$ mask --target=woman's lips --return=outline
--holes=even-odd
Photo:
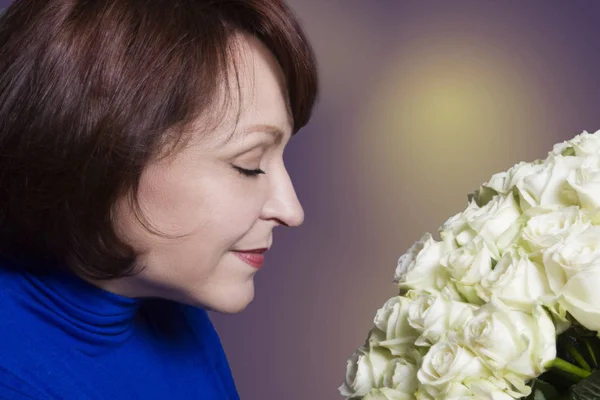
[[[260,253],[244,252],[242,252],[234,251],[234,254],[243,261],[250,265],[251,266],[257,268],[257,269],[262,267],[264,263],[264,255]]]

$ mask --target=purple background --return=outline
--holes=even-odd
[[[594,0],[564,1],[422,1],[294,0],[289,3],[296,10],[318,55],[323,91],[312,122],[287,146],[286,163],[306,212],[305,223],[299,229],[278,229],[264,269],[256,276],[256,299],[245,311],[234,316],[213,314],[243,400],[320,400],[340,398],[336,389],[344,378],[346,359],[364,341],[377,309],[396,292],[392,279],[398,257],[426,231],[433,232],[450,216],[465,208],[467,195],[496,172],[504,171],[517,162],[544,158],[555,142],[566,140],[584,130],[594,132],[600,128],[600,3]],[[0,0],[2,8],[12,2]]]

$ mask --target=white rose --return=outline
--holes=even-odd
[[[599,147],[598,141],[600,133],[600,130],[592,134],[585,131],[575,136],[570,140],[555,144],[551,153],[548,154],[559,155],[569,155],[586,156],[598,153]]]
[[[578,157],[554,155],[550,155],[544,162],[541,170],[524,178],[517,186],[520,199],[520,205],[522,209],[539,206],[548,208],[573,205],[573,200],[569,195],[569,187],[566,180],[571,171],[577,168],[581,165],[582,160]]]
[[[467,208],[463,212],[458,213],[451,217],[440,227],[439,232],[443,241],[449,244],[454,244],[454,247],[466,245],[468,243],[476,236],[477,232],[474,232],[468,223],[470,216],[476,211],[480,209],[476,202],[472,200],[468,204]]]
[[[524,378],[534,378],[545,371],[545,365],[556,357],[556,334],[554,324],[542,306],[536,306],[533,310],[533,314],[507,308],[499,302],[492,301],[478,309],[470,320],[466,323],[463,334],[465,344],[471,351],[482,359],[489,368],[496,372],[499,377],[511,373]]]
[[[409,394],[395,389],[387,388],[380,388],[376,389],[372,389],[368,394],[361,399],[363,400],[416,400],[414,394]]]
[[[548,153],[549,157],[551,155],[557,156],[555,155],[567,155],[567,153],[572,152],[574,155],[574,149],[573,151],[572,143],[569,141],[562,141],[564,142],[557,143],[553,145],[553,147],[552,151]]]
[[[385,340],[386,338],[386,333],[375,326],[369,332],[367,338],[365,342],[364,347],[371,349],[371,348],[379,346],[379,343]]]
[[[469,219],[468,223],[474,232],[485,240],[495,256],[498,256],[497,247],[497,241],[518,219],[521,215],[521,211],[512,193],[505,197],[499,196],[494,197],[490,202],[483,207],[473,212]]]
[[[346,377],[345,381],[338,389],[342,396],[351,397],[364,396],[373,388],[380,387],[383,375],[392,357],[391,353],[387,349],[376,347],[370,349],[363,346],[356,350],[347,362]]]
[[[498,387],[493,384],[487,379],[477,379],[472,382],[468,379],[463,383],[451,383],[443,397],[446,400],[513,400],[514,398]]]
[[[543,268],[540,264],[532,262],[528,257],[528,253],[523,249],[519,247],[514,247],[507,250],[491,272],[482,278],[481,282],[476,288],[480,297],[486,302],[490,301],[492,297],[498,298],[505,303],[521,310],[530,312],[536,301],[542,297],[552,296],[552,292],[550,288]]]
[[[600,331],[600,259],[597,264],[578,273],[571,277],[562,289],[559,299],[559,303],[568,312],[582,325],[588,329],[596,332]]]
[[[542,170],[543,168],[540,160],[532,163],[528,162],[520,162],[516,164],[507,171],[498,173],[493,175],[488,182],[484,183],[482,186],[490,188],[501,194],[506,195],[515,187],[522,182],[523,179]]]
[[[596,155],[584,159],[580,167],[570,172],[567,181],[575,193],[576,200],[581,207],[585,209],[595,209],[600,206],[600,157]]]
[[[382,387],[391,388],[404,393],[414,395],[417,389],[418,382],[416,374],[418,370],[417,363],[420,362],[420,358],[417,360],[411,360],[403,358],[396,358],[390,362],[387,369],[384,374],[382,381]]]
[[[493,174],[488,181],[482,184],[482,186],[492,189],[498,193],[505,194],[511,189],[505,186],[508,176],[508,171],[504,171],[497,173]],[[525,164],[527,163],[522,163]]]
[[[549,157],[551,155],[557,156],[555,155],[575,155],[575,152],[573,146],[576,144],[580,143],[582,139],[582,135],[584,135],[588,132],[584,131],[580,134],[579,134],[570,139],[570,140],[555,144],[552,151],[548,153]]]
[[[450,382],[443,393],[438,393],[438,398],[443,397],[444,400],[473,400],[474,396],[470,389],[466,385],[461,382]]]
[[[547,249],[555,244],[573,232],[586,230],[590,225],[587,216],[576,206],[569,206],[571,207],[560,208],[555,211],[539,209],[537,215],[533,215],[527,222],[522,232],[522,238],[527,247],[530,252],[535,252]]]
[[[484,378],[466,378],[462,383],[456,382],[451,382],[442,395],[444,400],[512,400],[516,398],[522,398],[528,396],[531,392],[531,388],[521,381],[518,390],[514,390],[515,386],[511,383],[503,379],[498,379],[492,376]],[[437,398],[441,398],[439,393]]]
[[[415,398],[418,400],[435,400],[439,398],[440,397],[436,397],[437,393],[433,392],[435,393],[430,394],[428,391],[429,388],[423,385],[419,384],[419,388],[415,394]]]
[[[408,323],[408,311],[412,300],[408,298],[400,296],[396,296],[386,301],[382,308],[378,310],[374,319],[375,326],[384,333],[377,344],[385,347],[389,349],[393,355],[406,355],[414,346],[414,342],[421,334]]]
[[[579,272],[597,264],[600,259],[600,226],[591,226],[582,231],[578,230],[570,231],[568,236],[567,236],[543,252],[543,262],[550,287],[555,294],[559,295],[569,279]]]
[[[483,304],[482,299],[477,295],[475,286],[481,282],[482,278],[492,271],[492,253],[487,246],[485,241],[480,237],[475,237],[472,241],[465,246],[452,251],[448,253],[442,258],[441,263],[447,270],[459,293],[469,302],[475,304]]]
[[[462,383],[466,378],[487,377],[492,373],[486,368],[478,357],[469,350],[463,347],[454,339],[447,339],[439,342],[432,346],[423,359],[422,365],[417,373],[418,382],[425,387],[427,392],[432,393],[432,391],[440,394],[446,391],[451,383]]]
[[[458,246],[465,246],[478,235],[485,240],[494,257],[499,257],[500,253],[503,249],[499,244],[501,238],[503,238],[502,243],[510,243],[502,237],[517,221],[521,215],[521,211],[512,193],[510,193],[505,197],[497,195],[484,206],[480,208],[472,201],[462,214],[458,214],[447,221],[440,229],[440,233],[445,242],[454,239]]]
[[[410,289],[434,291],[439,291],[447,284],[447,273],[440,263],[440,259],[448,249],[445,242],[440,242],[433,239],[431,235],[427,233],[418,241],[403,255],[399,258],[395,274],[394,281],[403,289]]]
[[[525,380],[522,376],[518,376],[512,373],[506,373],[502,378],[492,377],[485,378],[488,382],[509,395],[514,398],[521,398],[529,396],[531,393],[531,387],[527,383],[529,379]],[[476,389],[478,385],[472,385],[473,388]],[[482,380],[478,383],[481,384]]]
[[[572,325],[572,321],[563,305],[560,302],[560,296],[552,296],[547,298],[541,298],[540,303],[545,306],[547,311],[550,313],[553,318],[556,330],[557,336],[569,329]]]
[[[512,392],[508,390],[509,384],[493,378],[486,379],[478,379],[472,382],[468,382],[468,386],[475,399],[486,400],[512,400],[516,398],[524,397],[529,395],[531,391],[530,387],[523,385],[524,391],[517,393]]]
[[[504,171],[499,173],[494,174],[489,180],[481,185],[478,190],[473,193],[468,195],[469,201],[475,200],[479,206],[483,206],[489,202],[492,198],[499,194],[505,194],[504,187],[507,180],[507,173],[508,172]]]
[[[581,157],[591,156],[600,154],[600,131],[598,131],[593,134],[584,131],[578,135],[570,141],[576,156]]]
[[[432,295],[425,293],[420,293],[413,303],[410,304],[408,311],[408,323],[414,328],[422,334],[414,343],[419,346],[428,346],[436,342],[451,332],[461,332],[466,321],[470,318],[477,307],[471,304],[458,301],[451,299],[447,294],[443,293]]]

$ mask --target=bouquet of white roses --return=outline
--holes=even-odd
[[[600,399],[600,341],[599,337],[600,325],[600,131],[593,134],[584,132],[571,140],[556,145],[545,160],[517,164],[508,170],[494,175],[469,197],[467,209],[449,219],[440,227],[438,240],[427,233],[399,258],[394,280],[399,286],[399,295],[388,300],[377,312],[366,342],[348,359],[346,378],[339,391],[347,399],[382,400],[429,399],[475,399],[506,400],[519,398],[538,399]]]

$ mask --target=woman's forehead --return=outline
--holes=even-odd
[[[268,131],[279,132],[285,135],[291,134],[293,126],[288,94],[286,88],[282,71],[274,57],[270,52],[259,40],[248,35],[237,39],[237,43],[234,48],[236,52],[229,69],[227,79],[223,80],[217,92],[217,97],[205,114],[196,120],[193,130],[199,133],[205,145],[220,146],[233,140],[240,139],[247,134],[258,129],[254,127],[269,127]]]
[[[229,71],[230,93],[233,97],[242,95],[237,100],[249,110],[267,112],[267,108],[261,110],[259,106],[280,106],[289,107],[289,99],[284,74],[279,64],[273,55],[261,41],[250,35],[235,38],[235,51],[232,62],[234,69]],[[278,109],[274,111],[282,111]]]

